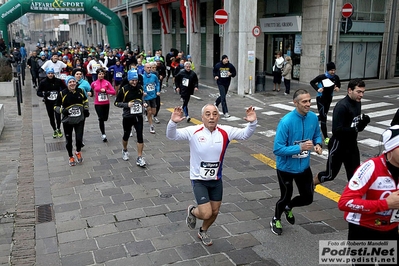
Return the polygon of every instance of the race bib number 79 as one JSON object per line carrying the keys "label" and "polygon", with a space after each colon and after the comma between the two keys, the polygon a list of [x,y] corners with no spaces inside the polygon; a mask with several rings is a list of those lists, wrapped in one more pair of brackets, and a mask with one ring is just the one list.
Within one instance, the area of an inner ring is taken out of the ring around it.
{"label": "race bib number 79", "polygon": [[200,165],[200,175],[203,179],[212,180],[216,180],[218,171],[219,170],[220,162],[201,162]]}

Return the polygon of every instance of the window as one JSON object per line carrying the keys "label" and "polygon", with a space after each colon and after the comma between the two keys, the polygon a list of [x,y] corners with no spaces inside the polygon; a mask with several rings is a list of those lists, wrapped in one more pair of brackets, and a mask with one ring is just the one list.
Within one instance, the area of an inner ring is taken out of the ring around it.
{"label": "window", "polygon": [[385,13],[385,9],[386,1],[384,0],[355,0],[354,2],[353,0],[354,13],[352,17],[353,20],[362,21],[384,21]]}

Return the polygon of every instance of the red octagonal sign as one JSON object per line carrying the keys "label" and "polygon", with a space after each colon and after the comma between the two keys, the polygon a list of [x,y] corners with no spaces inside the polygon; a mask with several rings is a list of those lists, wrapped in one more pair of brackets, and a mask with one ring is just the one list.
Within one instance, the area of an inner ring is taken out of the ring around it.
{"label": "red octagonal sign", "polygon": [[348,17],[352,16],[353,12],[353,5],[350,3],[345,3],[342,8],[341,12],[343,17],[346,18],[350,18]]}
{"label": "red octagonal sign", "polygon": [[218,9],[214,14],[214,20],[217,24],[221,25],[225,24],[228,20],[228,14],[226,10],[222,9]]}

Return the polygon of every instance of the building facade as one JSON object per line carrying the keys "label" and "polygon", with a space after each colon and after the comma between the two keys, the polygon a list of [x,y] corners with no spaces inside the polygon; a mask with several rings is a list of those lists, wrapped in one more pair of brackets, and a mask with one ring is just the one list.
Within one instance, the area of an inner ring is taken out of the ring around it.
{"label": "building facade", "polygon": [[[271,75],[276,51],[281,51],[285,55],[291,55],[293,64],[293,78],[306,83],[319,74],[325,71],[325,66],[328,61],[335,61],[337,68],[337,73],[343,81],[357,77],[365,79],[386,79],[399,75],[398,45],[398,11],[397,0],[352,0],[353,11],[351,16],[347,19],[342,16],[342,7],[347,1],[339,0],[227,0],[222,1],[198,0],[162,0],[154,1],[132,0],[99,0],[102,4],[117,14],[124,26],[122,30],[127,44],[131,47],[146,51],[154,51],[161,48],[164,54],[175,48],[191,55],[201,77],[210,78],[213,65],[218,62],[223,54],[228,54],[231,63],[236,66],[238,74],[232,83],[231,88],[241,94],[249,93],[255,86],[255,77],[260,74]],[[88,44],[108,43],[107,34],[101,24],[85,15],[69,15],[70,37],[73,41],[78,41]],[[228,22],[223,25],[215,24],[214,14],[217,9],[225,9],[228,13]]]}

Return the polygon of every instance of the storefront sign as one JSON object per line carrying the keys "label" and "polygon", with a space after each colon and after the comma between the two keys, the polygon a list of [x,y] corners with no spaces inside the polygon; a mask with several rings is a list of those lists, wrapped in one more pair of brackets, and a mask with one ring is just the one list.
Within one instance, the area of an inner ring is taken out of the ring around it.
{"label": "storefront sign", "polygon": [[287,17],[282,17],[264,18],[260,19],[260,25],[262,32],[269,33],[276,32],[280,33],[281,32],[301,32],[301,27],[302,17],[300,16],[285,16]]}
{"label": "storefront sign", "polygon": [[302,48],[302,36],[301,34],[297,34],[295,35],[294,52],[296,54],[301,54]]}

